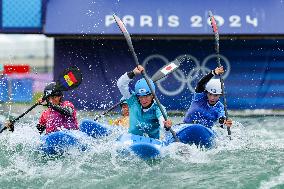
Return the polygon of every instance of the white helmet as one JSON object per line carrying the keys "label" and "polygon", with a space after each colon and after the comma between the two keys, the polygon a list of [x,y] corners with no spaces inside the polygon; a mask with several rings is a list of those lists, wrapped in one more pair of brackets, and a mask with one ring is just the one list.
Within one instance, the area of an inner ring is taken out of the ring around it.
{"label": "white helmet", "polygon": [[211,79],[206,85],[205,87],[206,91],[207,91],[212,94],[220,94],[221,96],[222,92],[222,91],[220,79]]}

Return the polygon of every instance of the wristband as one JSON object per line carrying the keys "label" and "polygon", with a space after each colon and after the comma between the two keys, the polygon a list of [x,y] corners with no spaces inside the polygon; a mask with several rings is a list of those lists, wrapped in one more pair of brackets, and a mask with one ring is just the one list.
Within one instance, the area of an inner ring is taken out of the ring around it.
{"label": "wristband", "polygon": [[129,79],[133,79],[135,76],[135,74],[132,70],[131,72],[127,72],[127,74],[129,78]]}

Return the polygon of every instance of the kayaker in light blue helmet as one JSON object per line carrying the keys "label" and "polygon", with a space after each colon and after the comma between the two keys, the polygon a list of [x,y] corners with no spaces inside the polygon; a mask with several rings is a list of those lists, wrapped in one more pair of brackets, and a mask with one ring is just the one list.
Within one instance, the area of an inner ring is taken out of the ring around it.
{"label": "kayaker in light blue helmet", "polygon": [[[135,94],[138,96],[146,96],[151,94],[151,92],[150,88],[147,83],[145,79],[143,78],[139,80],[138,80],[135,85]],[[154,82],[150,79],[149,79],[152,89],[154,89],[154,93],[155,91],[155,87]]]}
{"label": "kayaker in light blue helmet", "polygon": [[[160,129],[165,127],[170,128],[172,124],[171,120],[165,121],[161,112],[158,106],[155,101],[150,89],[145,79],[141,79],[136,82],[135,87],[135,92],[132,94],[130,94],[129,89],[129,84],[132,79],[137,75],[144,71],[143,67],[139,65],[133,71],[126,73],[119,78],[117,82],[118,87],[121,93],[126,100],[129,108],[129,114],[130,118],[129,123],[130,123],[129,132],[130,133],[143,136],[148,136],[152,138],[159,139],[160,137]],[[151,86],[155,90],[154,82],[150,80]]]}
{"label": "kayaker in light blue helmet", "polygon": [[224,73],[223,67],[218,67],[213,70],[202,78],[198,83],[190,106],[184,119],[184,123],[196,123],[201,124],[209,128],[213,128],[214,122],[219,121],[220,124],[225,125],[231,127],[232,123],[232,119],[226,119],[224,110],[224,106],[219,100],[220,96],[222,95],[222,91],[220,79],[211,79],[216,75],[220,75]]}

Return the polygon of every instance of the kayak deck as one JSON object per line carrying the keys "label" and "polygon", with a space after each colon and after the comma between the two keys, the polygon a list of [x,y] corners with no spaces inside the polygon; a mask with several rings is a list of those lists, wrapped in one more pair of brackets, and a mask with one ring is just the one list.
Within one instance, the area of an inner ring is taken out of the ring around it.
{"label": "kayak deck", "polygon": [[[173,126],[173,130],[175,131],[177,136],[182,143],[191,145],[193,144],[197,146],[208,148],[210,148],[214,146],[215,133],[210,129],[202,125],[198,124],[178,124],[180,125]],[[174,142],[174,138],[172,137],[169,139],[168,139],[167,143],[171,143]]]}
{"label": "kayak deck", "polygon": [[79,137],[74,134],[73,131],[65,130],[66,131],[61,131],[53,132],[47,135],[45,135],[40,138],[41,142],[40,147],[39,145],[39,150],[49,155],[61,155],[68,150],[72,148],[76,148],[82,151],[84,151],[86,150],[86,146],[81,143]]}
{"label": "kayak deck", "polygon": [[120,136],[117,140],[118,142],[124,146],[123,150],[119,150],[123,152],[123,153],[127,152],[128,154],[129,150],[127,149],[130,149],[135,154],[139,157],[143,159],[152,159],[160,155],[160,150],[163,145],[164,147],[164,143],[162,141],[155,139],[151,138],[127,133]]}
{"label": "kayak deck", "polygon": [[[142,159],[152,159],[157,157],[161,155],[161,148],[175,142],[174,138],[170,136],[163,141],[147,137],[126,133],[117,138],[117,142],[123,147],[119,150],[123,154],[128,154],[132,152]],[[41,141],[40,150],[47,154],[53,155],[54,154],[61,154],[70,148],[78,148],[83,151],[86,150],[86,146],[82,145],[79,138],[70,131],[66,130],[64,131],[58,131],[41,137]],[[198,124],[180,124],[172,127],[175,132],[181,143],[192,145],[193,144],[199,147],[210,148],[214,146],[214,142],[215,136],[214,132],[210,129]],[[80,131],[76,131],[86,135],[83,137],[92,136],[93,138],[104,137],[110,135],[115,128],[110,126],[100,124],[100,123],[90,120],[83,120],[80,126]]]}

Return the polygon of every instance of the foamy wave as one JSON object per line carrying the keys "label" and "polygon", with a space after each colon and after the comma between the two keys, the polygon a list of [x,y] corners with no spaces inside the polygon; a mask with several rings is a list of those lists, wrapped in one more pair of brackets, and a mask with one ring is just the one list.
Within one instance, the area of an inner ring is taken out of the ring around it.
{"label": "foamy wave", "polygon": [[262,181],[260,185],[260,188],[258,189],[263,189],[280,188],[284,188],[284,168],[283,166],[280,170],[280,174],[278,176],[274,176],[272,177],[267,181]]}

